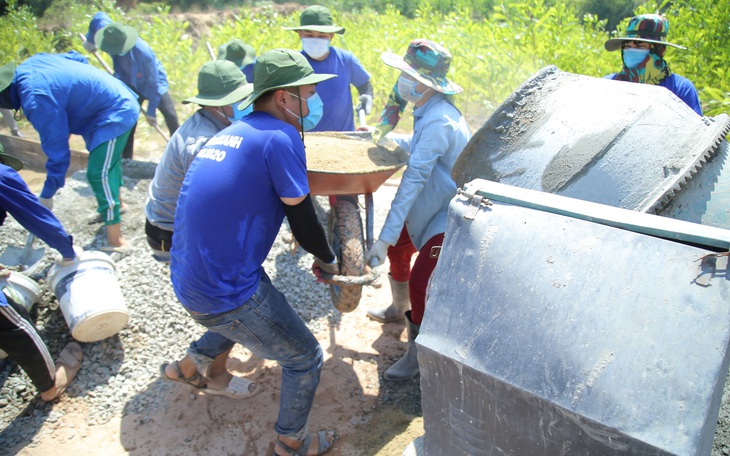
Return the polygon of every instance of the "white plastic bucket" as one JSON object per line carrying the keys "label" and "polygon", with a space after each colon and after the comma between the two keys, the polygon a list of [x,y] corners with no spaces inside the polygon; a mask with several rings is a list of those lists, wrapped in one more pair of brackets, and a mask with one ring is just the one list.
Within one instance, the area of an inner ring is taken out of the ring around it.
{"label": "white plastic bucket", "polygon": [[[15,302],[23,306],[30,312],[34,303],[36,303],[40,292],[40,288],[37,282],[30,278],[18,272],[12,271],[9,276],[0,278],[0,290],[11,297]],[[8,356],[4,351],[0,350],[0,359],[4,359]]]}
{"label": "white plastic bucket", "polygon": [[48,279],[51,289],[59,300],[60,307],[72,335],[78,342],[93,342],[107,338],[119,332],[128,322],[129,317],[122,293],[116,278],[113,260],[103,252],[87,251],[82,254],[77,263],[63,267],[56,265],[50,269]]}

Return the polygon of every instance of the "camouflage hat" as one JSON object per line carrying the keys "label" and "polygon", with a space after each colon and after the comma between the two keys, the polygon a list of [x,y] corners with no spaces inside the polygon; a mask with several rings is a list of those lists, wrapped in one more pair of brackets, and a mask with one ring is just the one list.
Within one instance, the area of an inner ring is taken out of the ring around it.
{"label": "camouflage hat", "polygon": [[256,56],[254,48],[250,45],[239,39],[233,39],[228,42],[220,46],[218,50],[218,59],[229,60],[241,68],[250,64],[253,63]]}
{"label": "camouflage hat", "polygon": [[0,91],[5,90],[11,83],[14,78],[14,76],[16,65],[14,62],[11,62],[1,67],[0,68]]}
{"label": "camouflage hat", "polygon": [[344,34],[345,30],[343,27],[333,25],[333,19],[328,9],[323,6],[318,5],[314,5],[303,10],[300,16],[300,27],[284,27],[285,30],[295,30],[293,31],[306,30],[324,33],[331,33]]}
{"label": "camouflage hat", "polygon": [[604,44],[606,51],[615,51],[621,49],[623,42],[630,41],[639,41],[657,44],[668,45],[680,49],[687,49],[686,47],[671,43],[667,41],[667,37],[669,28],[668,20],[663,16],[655,14],[646,14],[633,17],[629,22],[626,33],[626,36],[607,40]]}
{"label": "camouflage hat", "polygon": [[101,50],[112,55],[117,55],[124,54],[130,50],[135,46],[138,33],[135,28],[118,23],[113,22],[97,31],[94,37],[94,41]]}
{"label": "camouflage hat", "polygon": [[338,76],[333,74],[315,74],[311,66],[304,56],[299,52],[286,49],[276,49],[266,52],[258,57],[253,69],[254,81],[254,92],[238,106],[238,110],[243,110],[265,93],[274,90],[318,83]]}
{"label": "camouflage hat", "polygon": [[412,77],[421,83],[437,91],[447,95],[452,95],[462,92],[463,88],[448,79],[446,75],[449,71],[452,55],[440,45],[427,39],[415,39],[409,45],[405,55],[403,58],[392,53],[386,52],[380,55],[385,64],[398,69]]}

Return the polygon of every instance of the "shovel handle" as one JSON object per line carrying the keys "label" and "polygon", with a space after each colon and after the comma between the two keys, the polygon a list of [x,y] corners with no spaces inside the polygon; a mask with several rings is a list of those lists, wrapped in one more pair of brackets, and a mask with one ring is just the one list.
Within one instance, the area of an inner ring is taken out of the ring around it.
{"label": "shovel handle", "polygon": [[365,110],[363,109],[359,109],[358,112],[359,126],[364,128],[365,126],[366,128],[366,117]]}

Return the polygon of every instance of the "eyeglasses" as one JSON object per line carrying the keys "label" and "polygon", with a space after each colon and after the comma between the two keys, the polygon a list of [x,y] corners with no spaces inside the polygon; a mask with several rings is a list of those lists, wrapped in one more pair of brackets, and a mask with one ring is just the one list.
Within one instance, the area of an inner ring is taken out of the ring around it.
{"label": "eyeglasses", "polygon": [[632,40],[628,40],[623,42],[623,48],[629,47],[631,48],[650,49],[652,44],[644,41]]}

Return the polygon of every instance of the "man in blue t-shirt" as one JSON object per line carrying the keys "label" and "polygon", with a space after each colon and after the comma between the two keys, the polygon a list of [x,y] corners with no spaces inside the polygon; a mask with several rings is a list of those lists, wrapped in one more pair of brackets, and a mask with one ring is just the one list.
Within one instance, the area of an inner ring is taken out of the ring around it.
{"label": "man in blue t-shirt", "polygon": [[604,45],[605,49],[609,51],[621,50],[622,62],[622,71],[605,76],[605,78],[614,80],[656,85],[667,88],[691,108],[699,115],[703,115],[697,91],[690,80],[671,71],[668,64],[664,58],[667,46],[685,50],[685,47],[668,42],[667,37],[669,25],[665,17],[655,14],[644,14],[632,18],[629,22],[625,37],[607,39]]}
{"label": "man in blue t-shirt", "polygon": [[[302,52],[316,74],[334,74],[339,77],[318,84],[316,90],[323,102],[324,108],[322,120],[312,131],[355,131],[352,99],[350,85],[354,86],[359,94],[359,103],[356,110],[364,110],[366,115],[371,114],[373,99],[373,90],[370,80],[370,76],[353,53],[330,45],[334,34],[344,34],[344,27],[334,26],[332,16],[326,7],[316,5],[306,8],[301,14],[299,27],[285,27],[285,30],[295,30],[300,37],[302,44]],[[360,126],[358,130],[367,128]]]}
{"label": "man in blue t-shirt", "polygon": [[281,292],[274,288],[262,266],[286,216],[293,233],[303,248],[315,256],[313,268],[315,275],[339,273],[338,263],[315,212],[309,192],[304,146],[300,134],[321,111],[321,102],[315,91],[315,85],[336,75],[315,74],[303,55],[293,51],[278,49],[261,54],[254,67],[254,92],[238,108],[244,109],[254,102],[254,111],[211,138],[193,161],[183,182],[175,215],[170,269],[173,287],[180,302],[195,320],[214,332],[242,345],[261,358],[276,360],[283,367],[279,412],[275,428],[277,433],[276,454],[311,448],[321,454],[334,443],[334,431],[307,432],[307,423],[324,359],[320,345]]}

